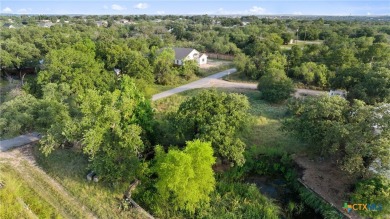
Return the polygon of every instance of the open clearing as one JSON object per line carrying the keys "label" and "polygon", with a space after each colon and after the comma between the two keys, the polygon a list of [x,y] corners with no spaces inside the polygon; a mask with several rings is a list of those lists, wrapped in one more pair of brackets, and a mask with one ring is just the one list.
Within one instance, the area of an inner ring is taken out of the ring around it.
{"label": "open clearing", "polygon": [[228,65],[232,63],[232,61],[228,61],[215,59],[208,59],[207,62],[207,64],[203,64],[199,67],[202,69],[216,68],[224,65]]}
{"label": "open clearing", "polygon": [[[336,160],[328,158],[329,159],[310,158],[309,156],[299,155],[293,158],[299,167],[303,169],[303,175],[301,178],[302,181],[314,191],[320,195],[323,199],[330,203],[334,206],[340,211],[345,211],[341,208],[345,202],[349,202],[348,198],[353,185],[357,182],[357,177],[351,176],[342,171],[339,167]],[[355,211],[349,213],[352,218],[356,219],[361,217],[357,215]]]}

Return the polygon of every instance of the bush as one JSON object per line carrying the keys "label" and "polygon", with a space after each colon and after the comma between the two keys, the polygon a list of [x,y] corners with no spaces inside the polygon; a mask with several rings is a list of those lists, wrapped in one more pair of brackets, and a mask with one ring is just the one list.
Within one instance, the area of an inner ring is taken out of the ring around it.
{"label": "bush", "polygon": [[376,177],[358,182],[355,190],[351,197],[353,203],[357,203],[381,205],[381,210],[374,211],[370,210],[359,211],[357,212],[363,216],[374,218],[386,218],[390,213],[390,180],[383,176],[376,176]]}
{"label": "bush", "polygon": [[265,75],[261,77],[258,85],[258,89],[262,94],[262,98],[270,102],[276,103],[288,99],[290,96],[294,91],[294,87],[293,83],[291,79],[287,77],[283,70],[274,69],[270,69],[272,70]]}

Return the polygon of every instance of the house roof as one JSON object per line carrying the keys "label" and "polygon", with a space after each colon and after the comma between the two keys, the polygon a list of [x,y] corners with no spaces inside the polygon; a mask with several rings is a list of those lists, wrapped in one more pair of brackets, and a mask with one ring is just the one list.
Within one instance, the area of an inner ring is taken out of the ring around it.
{"label": "house roof", "polygon": [[195,49],[191,48],[183,48],[175,47],[177,48],[173,48],[173,49],[175,53],[175,59],[178,60],[184,59],[186,57]]}

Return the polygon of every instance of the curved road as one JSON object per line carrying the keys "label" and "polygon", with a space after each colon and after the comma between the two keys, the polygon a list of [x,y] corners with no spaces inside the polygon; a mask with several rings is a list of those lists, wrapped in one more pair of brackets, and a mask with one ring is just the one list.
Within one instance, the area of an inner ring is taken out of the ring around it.
{"label": "curved road", "polygon": [[[221,79],[221,78],[237,71],[233,68],[209,76],[179,87],[156,94],[152,96],[152,101],[154,101],[185,91],[198,88],[220,87],[227,88],[236,88],[253,89],[257,89],[257,84],[252,83],[230,82]],[[310,90],[305,89],[296,89],[296,92],[294,96],[298,97],[302,95],[323,95],[327,93],[323,91]]]}

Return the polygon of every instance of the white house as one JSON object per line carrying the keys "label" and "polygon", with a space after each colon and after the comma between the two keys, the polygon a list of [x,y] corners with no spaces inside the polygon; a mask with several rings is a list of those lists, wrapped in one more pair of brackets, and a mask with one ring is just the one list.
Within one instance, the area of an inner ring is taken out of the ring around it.
{"label": "white house", "polygon": [[340,96],[344,98],[346,97],[347,93],[346,91],[342,90],[330,90],[329,95],[330,96]]}
{"label": "white house", "polygon": [[42,21],[38,23],[39,28],[40,27],[49,28],[54,25],[50,20],[42,20]]}
{"label": "white house", "polygon": [[16,27],[10,23],[6,23],[2,26],[5,28],[12,29]]}
{"label": "white house", "polygon": [[207,55],[196,50],[192,48],[173,48],[175,54],[175,58],[174,63],[177,65],[183,65],[184,61],[189,60],[194,60],[200,65],[207,64]]}

